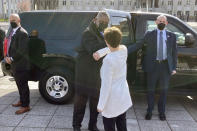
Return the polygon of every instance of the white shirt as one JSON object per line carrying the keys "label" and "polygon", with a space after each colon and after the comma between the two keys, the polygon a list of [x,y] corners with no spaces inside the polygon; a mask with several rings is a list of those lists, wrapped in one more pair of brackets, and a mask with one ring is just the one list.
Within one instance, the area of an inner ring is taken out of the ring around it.
{"label": "white shirt", "polygon": [[[167,39],[166,34],[166,30],[162,30],[163,34],[163,60],[167,59],[167,48],[166,43]],[[157,55],[159,52],[159,46],[160,34],[161,30],[157,29]],[[157,60],[159,60],[158,55],[157,56]]]}
{"label": "white shirt", "polygon": [[12,37],[14,35],[20,26],[17,27],[13,29],[13,32]]}
{"label": "white shirt", "polygon": [[[102,65],[100,73],[101,77],[101,85],[99,101],[97,107],[98,109],[102,110],[102,116],[109,118],[116,117],[127,111],[132,105],[128,84],[126,79],[127,73],[127,62],[126,64],[127,58],[127,49],[126,47],[122,45],[122,49],[114,52],[110,52],[103,60],[103,65]],[[107,51],[107,48],[103,49]]]}
{"label": "white shirt", "polygon": [[[21,26],[17,26],[19,27],[13,28],[13,31],[12,36],[14,36],[16,32],[19,28]],[[9,50],[11,42],[11,39],[9,45],[8,51]],[[14,61],[12,57],[11,56],[11,60]],[[9,57],[9,54],[8,55]]]}

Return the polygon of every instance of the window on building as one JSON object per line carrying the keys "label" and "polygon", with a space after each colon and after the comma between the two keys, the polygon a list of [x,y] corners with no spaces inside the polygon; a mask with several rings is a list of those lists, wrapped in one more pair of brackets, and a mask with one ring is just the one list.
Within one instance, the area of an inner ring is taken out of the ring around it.
{"label": "window on building", "polygon": [[183,12],[181,11],[177,11],[177,17],[181,19],[183,19]]}
{"label": "window on building", "polygon": [[64,0],[63,3],[64,7],[66,4],[66,0]]}
{"label": "window on building", "polygon": [[162,7],[164,4],[164,0],[162,0]]}
{"label": "window on building", "polygon": [[74,5],[74,1],[70,1],[70,5]]}
{"label": "window on building", "polygon": [[168,11],[168,14],[172,14],[172,11]]}
{"label": "window on building", "polygon": [[114,6],[114,1],[110,1],[110,5],[113,6]]}
{"label": "window on building", "polygon": [[146,2],[143,2],[143,3],[142,7],[145,8],[146,8]]}
{"label": "window on building", "polygon": [[195,0],[195,5],[197,5],[197,0]]}
{"label": "window on building", "polygon": [[173,5],[173,1],[168,1],[168,5]]}
{"label": "window on building", "polygon": [[127,1],[127,5],[130,5],[131,7],[131,1]]}
{"label": "window on building", "polygon": [[155,4],[154,2],[155,6],[155,8],[158,8],[159,6],[159,0],[155,0]]}
{"label": "window on building", "polygon": [[119,5],[123,5],[123,1],[121,1],[123,0],[119,1]]}
{"label": "window on building", "polygon": [[105,1],[102,1],[102,5],[106,5]]}
{"label": "window on building", "polygon": [[98,1],[94,1],[94,5],[97,6],[98,5]]}
{"label": "window on building", "polygon": [[188,5],[190,5],[190,0],[187,0],[186,3]]}
{"label": "window on building", "polygon": [[182,5],[182,1],[180,0],[178,1],[178,5]]}
{"label": "window on building", "polygon": [[191,11],[187,11],[185,12],[186,16],[189,16],[190,12]]}

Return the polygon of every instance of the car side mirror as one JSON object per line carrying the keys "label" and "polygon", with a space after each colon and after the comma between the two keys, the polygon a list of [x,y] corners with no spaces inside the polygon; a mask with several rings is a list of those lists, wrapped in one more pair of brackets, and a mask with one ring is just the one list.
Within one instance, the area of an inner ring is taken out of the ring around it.
{"label": "car side mirror", "polygon": [[193,34],[189,33],[186,33],[185,38],[185,45],[188,47],[192,47],[190,46],[194,45],[195,41]]}

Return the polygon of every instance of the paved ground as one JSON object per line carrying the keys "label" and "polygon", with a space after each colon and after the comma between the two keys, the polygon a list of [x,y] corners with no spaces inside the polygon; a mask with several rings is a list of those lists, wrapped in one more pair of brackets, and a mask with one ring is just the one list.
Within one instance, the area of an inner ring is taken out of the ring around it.
{"label": "paved ground", "polygon": [[[23,115],[16,115],[14,114],[17,109],[11,106],[11,104],[18,101],[18,92],[14,81],[9,81],[10,77],[2,77],[2,72],[0,72],[0,131],[72,131],[72,120],[73,104],[63,105],[53,105],[46,102],[40,95],[37,87],[38,83],[36,82],[29,82],[31,95],[31,105],[32,109],[30,112]],[[158,114],[155,106],[155,111],[153,115],[153,119],[149,121],[144,120],[144,116],[146,112],[146,99],[144,95],[137,94],[139,95],[132,95],[134,106],[128,111],[127,115],[127,119],[128,131],[197,131],[197,98],[190,99],[186,97],[170,96],[168,97],[167,106],[167,111],[166,113],[167,117],[167,121],[160,121],[158,118]],[[89,115],[88,107],[86,112],[85,117],[82,128],[86,131]],[[99,116],[98,121],[98,125],[99,129],[103,130],[103,126],[101,116]]]}
{"label": "paved ground", "polygon": [[[34,82],[29,82],[31,95],[31,105],[32,109],[30,112],[23,115],[16,115],[14,114],[17,109],[11,106],[11,104],[17,102],[19,97],[17,89],[14,81],[9,81],[10,77],[3,77],[1,70],[0,73],[0,131],[72,131],[72,120],[73,104],[61,105],[53,105],[46,102],[40,95],[37,87],[38,83]],[[144,116],[146,112],[146,96],[138,94],[136,95],[132,95],[134,106],[128,111],[127,115],[127,119],[128,131],[197,131],[197,97],[177,96],[168,96],[167,107],[166,116],[167,114],[167,121],[160,121],[158,118],[157,108],[155,106],[155,110],[153,114],[153,119],[149,121],[144,120]],[[86,131],[89,115],[88,107],[82,126],[83,130]],[[98,121],[98,125],[99,129],[103,130],[102,118],[99,115]]]}

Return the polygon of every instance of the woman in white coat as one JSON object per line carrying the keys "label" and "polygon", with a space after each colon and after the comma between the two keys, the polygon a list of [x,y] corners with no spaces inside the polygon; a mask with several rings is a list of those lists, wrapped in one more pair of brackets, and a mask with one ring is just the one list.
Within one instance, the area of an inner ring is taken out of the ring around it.
{"label": "woman in white coat", "polygon": [[105,48],[98,51],[93,55],[96,60],[103,56],[108,52],[106,56],[103,60],[103,62],[100,73],[101,77],[101,85],[99,101],[97,106],[98,112],[101,112],[103,119],[104,127],[105,131],[115,131],[115,124],[117,127],[118,131],[127,131],[126,120],[126,112],[132,105],[132,103],[129,90],[128,85],[126,78],[127,72],[127,49],[124,45],[120,45],[122,33],[119,29],[115,27],[110,27],[112,28],[107,28],[104,32],[104,36],[106,44],[107,44],[108,48]]}

